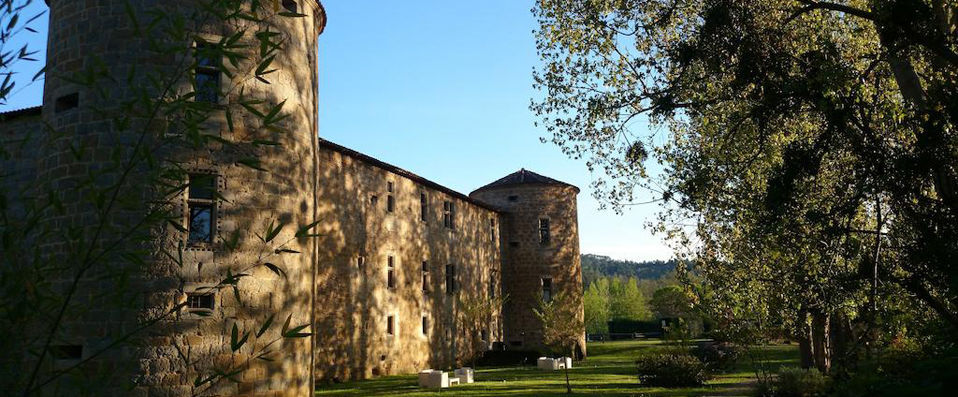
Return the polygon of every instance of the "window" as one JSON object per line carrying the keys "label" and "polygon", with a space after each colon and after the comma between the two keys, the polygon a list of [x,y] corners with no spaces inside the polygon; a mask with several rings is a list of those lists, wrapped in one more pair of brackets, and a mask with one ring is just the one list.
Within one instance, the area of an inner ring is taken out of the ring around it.
{"label": "window", "polygon": [[520,243],[516,241],[512,241],[509,243],[510,247],[514,248],[518,248],[520,245]]}
{"label": "window", "polygon": [[189,312],[194,313],[209,313],[214,307],[214,295],[211,293],[194,292],[187,295],[187,299],[186,306]]}
{"label": "window", "polygon": [[197,42],[195,50],[195,54],[196,62],[194,82],[195,101],[215,104],[219,103],[221,71],[219,70],[220,64],[218,51],[215,45],[204,42]]}
{"label": "window", "polygon": [[357,257],[357,267],[361,269],[363,269],[365,266],[365,256],[360,255],[360,256]]}
{"label": "window", "polygon": [[546,302],[551,302],[553,297],[552,284],[552,278],[541,278],[542,290],[542,299]]}
{"label": "window", "polygon": [[517,202],[519,197],[516,195],[511,195],[506,199],[510,202]]}
{"label": "window", "polygon": [[428,335],[429,325],[428,317],[426,316],[422,316],[422,334],[424,335]]}
{"label": "window", "polygon": [[388,316],[387,318],[387,322],[386,326],[387,330],[387,335],[392,336],[396,335],[395,334],[395,317],[393,316]]}
{"label": "window", "polygon": [[497,281],[496,283],[497,276],[497,272],[493,270],[490,274],[489,287],[488,295],[490,299],[494,299],[496,297],[497,293]]}
{"label": "window", "polygon": [[192,245],[212,244],[215,231],[214,226],[215,180],[215,176],[207,174],[190,174],[188,184],[188,211],[189,215],[188,226],[188,243]]}
{"label": "window", "polygon": [[55,101],[54,109],[55,113],[58,113],[72,109],[77,108],[79,104],[79,93],[70,93],[72,94],[65,95],[58,98]]}
{"label": "window", "polygon": [[388,256],[387,261],[387,267],[388,265],[387,274],[387,287],[393,290],[396,286],[395,261],[393,256]]}
{"label": "window", "polygon": [[282,4],[286,11],[292,13],[298,13],[298,6],[296,1],[294,0],[283,0]]}
{"label": "window", "polygon": [[378,203],[378,196],[376,195],[372,195],[370,198],[370,203],[372,206],[376,206]]}
{"label": "window", "polygon": [[448,200],[443,202],[443,224],[445,228],[455,229],[454,219],[455,215],[455,208],[453,202]]}
{"label": "window", "polygon": [[482,342],[488,342],[489,338],[489,333],[488,329],[483,329],[482,331],[481,329],[480,337]]}
{"label": "window", "polygon": [[446,266],[445,283],[447,295],[453,295],[456,291],[456,272],[455,265],[450,264]]}
{"label": "window", "polygon": [[422,192],[420,194],[420,200],[421,214],[420,218],[422,222],[427,222],[428,205],[428,199],[426,193]]}
{"label": "window", "polygon": [[50,353],[53,358],[57,360],[80,360],[82,357],[83,349],[82,345],[51,345],[50,348]]}
{"label": "window", "polygon": [[423,261],[421,269],[422,277],[422,290],[425,294],[430,289],[428,288],[429,284],[429,267],[427,261]]}
{"label": "window", "polygon": [[543,245],[549,245],[551,240],[550,220],[546,218],[540,218],[538,228],[540,244]]}
{"label": "window", "polygon": [[494,218],[490,218],[490,235],[493,240],[495,240],[496,236],[496,219]]}
{"label": "window", "polygon": [[387,182],[387,190],[389,194],[387,196],[387,212],[394,212],[395,208],[395,199],[393,194],[394,190],[394,186],[393,182]]}

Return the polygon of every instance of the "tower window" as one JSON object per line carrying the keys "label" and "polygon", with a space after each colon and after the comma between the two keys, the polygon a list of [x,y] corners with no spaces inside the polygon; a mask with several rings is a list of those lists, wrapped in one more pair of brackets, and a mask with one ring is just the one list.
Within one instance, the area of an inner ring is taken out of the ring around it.
{"label": "tower window", "polygon": [[490,235],[493,240],[496,238],[496,220],[493,216],[493,218],[490,218]]}
{"label": "tower window", "polygon": [[387,318],[387,322],[386,327],[387,335],[392,336],[396,335],[395,334],[395,316],[388,316]]}
{"label": "tower window", "polygon": [[516,241],[511,241],[509,244],[511,248],[518,248],[520,245],[520,243]]}
{"label": "tower window", "polygon": [[429,325],[429,321],[427,316],[422,316],[422,334],[424,335],[428,335]]}
{"label": "tower window", "polygon": [[421,214],[420,218],[422,222],[427,222],[428,205],[428,199],[426,193],[422,192],[420,194],[420,200]]}
{"label": "tower window", "polygon": [[456,282],[456,270],[455,265],[450,264],[446,266],[445,282],[446,292],[447,295],[453,295],[456,291],[457,287]]}
{"label": "tower window", "polygon": [[396,287],[395,260],[393,256],[388,256],[387,261],[387,287],[391,289],[397,288]]}
{"label": "tower window", "polygon": [[551,278],[541,278],[542,290],[542,299],[546,302],[551,302],[553,297],[552,280]]}
{"label": "tower window", "polygon": [[360,256],[357,257],[357,267],[361,269],[363,269],[365,266],[365,256],[360,255]]}
{"label": "tower window", "polygon": [[395,208],[395,199],[393,194],[394,190],[394,182],[387,182],[387,192],[389,193],[387,196],[387,212],[394,212]]}
{"label": "tower window", "polygon": [[55,101],[54,109],[55,113],[58,113],[79,107],[79,93],[70,93],[72,94],[65,95],[58,98]]}
{"label": "tower window", "polygon": [[205,244],[209,244],[213,242],[214,231],[215,201],[215,176],[207,174],[190,174],[188,184],[188,210],[189,214],[188,225],[188,243],[192,245]]}
{"label": "tower window", "polygon": [[507,200],[510,202],[517,202],[519,198],[519,196],[515,195],[511,195],[507,197]]}
{"label": "tower window", "polygon": [[482,331],[481,329],[480,337],[482,342],[488,342],[489,338],[489,333],[488,329],[483,329]]}
{"label": "tower window", "polygon": [[444,227],[451,229],[455,229],[454,217],[455,219],[455,207],[453,202],[448,200],[443,202],[443,223]]}
{"label": "tower window", "polygon": [[538,228],[540,244],[543,245],[549,245],[551,241],[550,219],[544,218],[540,218]]}
{"label": "tower window", "polygon": [[282,3],[283,6],[288,12],[293,13],[298,13],[298,6],[296,1],[294,0],[283,0]]}
{"label": "tower window", "polygon": [[214,295],[211,293],[200,293],[189,293],[187,297],[186,307],[191,312],[210,312],[214,307]]}
{"label": "tower window", "polygon": [[370,204],[374,206],[378,204],[378,196],[376,195],[372,195],[370,198]]}
{"label": "tower window", "polygon": [[215,45],[204,42],[198,42],[195,49],[196,65],[195,70],[194,83],[195,101],[214,104],[219,103],[221,72],[219,68],[220,64],[219,55]]}

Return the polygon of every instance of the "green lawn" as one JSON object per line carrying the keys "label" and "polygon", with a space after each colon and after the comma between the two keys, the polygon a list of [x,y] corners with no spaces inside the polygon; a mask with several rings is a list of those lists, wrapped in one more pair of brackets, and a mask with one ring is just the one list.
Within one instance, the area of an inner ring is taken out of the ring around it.
{"label": "green lawn", "polygon": [[[643,387],[638,384],[633,363],[636,357],[665,348],[659,340],[644,341],[597,342],[589,345],[589,358],[575,366],[569,373],[574,392],[579,395],[624,396],[749,396],[754,381],[753,360],[744,356],[731,371],[720,373],[704,387],[673,389]],[[544,372],[531,367],[478,368],[476,375],[476,383],[442,390],[442,395],[469,396],[565,396],[565,379],[562,371]],[[328,386],[320,386],[316,394],[322,396],[433,396],[441,392],[419,389],[415,375],[387,377]],[[793,345],[773,345],[755,349],[754,357],[773,369],[782,365],[797,365],[797,348]]]}

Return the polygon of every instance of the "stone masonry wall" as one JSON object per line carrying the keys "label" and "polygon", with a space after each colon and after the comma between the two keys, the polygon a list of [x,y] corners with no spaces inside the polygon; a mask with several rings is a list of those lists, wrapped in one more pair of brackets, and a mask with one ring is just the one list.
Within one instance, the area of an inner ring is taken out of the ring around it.
{"label": "stone masonry wall", "polygon": [[[329,380],[342,380],[392,374],[414,373],[427,368],[449,368],[468,359],[475,335],[467,335],[457,316],[458,296],[487,296],[491,292],[499,294],[500,263],[498,240],[492,222],[499,223],[497,212],[378,166],[359,158],[324,146],[320,151],[322,173],[321,177],[319,213],[321,239],[316,311],[318,339],[316,358],[317,377]],[[455,228],[443,227],[443,201],[451,201],[455,207]],[[447,294],[445,286],[446,265],[454,265],[458,287],[454,295]],[[497,312],[488,322],[488,345],[502,338]],[[393,257],[395,288],[388,288],[389,257]],[[427,196],[426,220],[421,218],[421,193]],[[395,320],[393,336],[387,333],[387,321],[391,315]],[[390,194],[395,198],[394,212],[386,210]],[[423,262],[427,266],[425,291],[423,283]],[[427,317],[426,333],[423,332],[422,317]],[[393,193],[388,192],[389,182],[393,183]]]}

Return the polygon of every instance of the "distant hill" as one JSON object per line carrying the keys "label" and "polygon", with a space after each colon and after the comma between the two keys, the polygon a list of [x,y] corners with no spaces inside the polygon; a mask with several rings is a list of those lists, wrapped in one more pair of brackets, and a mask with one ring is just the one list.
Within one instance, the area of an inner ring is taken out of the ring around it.
{"label": "distant hill", "polygon": [[671,273],[675,268],[676,260],[664,261],[660,260],[636,262],[625,260],[619,260],[604,256],[592,254],[583,254],[581,257],[583,280],[583,285],[587,286],[594,280],[600,277],[634,277],[638,279],[653,280],[659,279]]}

